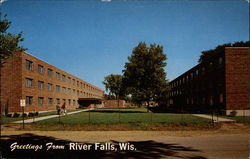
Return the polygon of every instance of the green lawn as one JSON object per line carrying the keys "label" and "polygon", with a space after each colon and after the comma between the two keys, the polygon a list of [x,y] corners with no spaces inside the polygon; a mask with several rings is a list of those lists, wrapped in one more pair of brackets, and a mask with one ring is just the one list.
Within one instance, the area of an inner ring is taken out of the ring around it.
{"label": "green lawn", "polygon": [[[190,114],[184,114],[162,113],[155,113],[147,112],[147,109],[143,108],[100,108],[88,112],[84,112],[63,116],[60,117],[60,123],[58,117],[40,121],[26,125],[27,130],[46,130],[44,131],[53,130],[175,130],[179,129],[198,130],[203,128],[208,129],[219,127],[219,123],[214,127],[210,120],[194,116]],[[4,118],[4,123],[12,122],[16,120],[20,120],[23,118]],[[39,117],[49,115],[53,115],[57,112],[52,112],[40,114],[39,113]]]}
{"label": "green lawn", "polygon": [[[124,123],[128,124],[135,123],[151,123],[151,119],[152,119],[152,123],[161,123],[165,124],[176,123],[189,123],[193,124],[198,123],[208,123],[212,121],[205,119],[193,116],[194,115],[186,114],[182,114],[184,115],[178,114],[154,113],[147,113],[143,112],[139,113],[131,113],[127,112],[125,113],[120,113],[120,123]],[[119,123],[119,113],[116,112],[112,113],[108,113],[104,111],[105,112],[83,112],[75,114],[63,116],[61,118],[61,123],[66,124],[89,124],[87,123],[96,124],[115,124]],[[59,119],[57,118],[52,118],[54,119],[50,119],[37,122],[37,123],[42,124],[54,124],[58,123]]]}
{"label": "green lawn", "polygon": [[226,118],[236,120],[236,122],[241,123],[250,123],[250,116],[244,116],[246,117],[242,116],[237,116],[233,117],[225,116],[227,117],[223,116]]}

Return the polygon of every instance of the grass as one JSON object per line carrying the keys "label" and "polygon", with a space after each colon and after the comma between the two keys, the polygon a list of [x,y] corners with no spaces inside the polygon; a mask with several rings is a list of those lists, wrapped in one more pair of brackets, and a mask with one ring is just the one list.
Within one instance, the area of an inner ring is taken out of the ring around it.
{"label": "grass", "polygon": [[246,117],[242,116],[237,116],[233,117],[227,116],[223,116],[226,118],[236,120],[237,123],[249,123],[250,125],[250,116],[244,116]]}
{"label": "grass", "polygon": [[[186,128],[194,130],[194,129],[211,128],[212,125],[210,120],[197,117],[190,114],[183,114],[161,113],[147,113],[145,109],[123,109],[123,111],[127,113],[120,113],[120,123],[119,120],[119,114],[116,108],[108,108],[110,109],[104,108],[106,109],[98,109],[93,112],[83,112],[75,114],[62,116],[59,123],[59,118],[55,118],[36,122],[32,127],[41,130],[171,130],[175,130],[181,128],[181,129]],[[109,112],[112,111],[112,113]]]}
{"label": "grass", "polygon": [[[212,129],[217,128],[221,124],[212,125],[210,120],[194,116],[190,114],[184,114],[162,113],[155,113],[147,112],[146,108],[100,108],[88,112],[84,112],[63,116],[60,117],[60,123],[58,118],[53,118],[36,122],[37,123],[26,124],[26,130],[43,130],[47,131],[52,130],[115,130],[180,130],[189,130]],[[40,114],[39,113],[39,117],[49,115],[53,115],[57,112],[52,112]],[[5,118],[5,123],[10,119]],[[12,121],[17,119],[13,118],[12,117]],[[17,120],[22,120],[20,118]]]}
{"label": "grass", "polygon": [[[120,123],[151,123],[151,118],[153,123],[166,123],[164,124],[171,123],[185,123],[183,122],[189,123],[193,123],[210,122],[210,120],[205,119],[193,116],[194,115],[187,114],[179,115],[181,114],[176,114],[156,113],[120,113]],[[94,124],[115,124],[119,123],[119,113],[113,113],[87,112],[83,112],[75,114],[60,117],[61,118],[61,123],[66,124],[74,124],[78,123],[83,124],[89,124],[87,123]],[[46,124],[51,123],[53,124],[58,123],[58,118],[52,118],[54,119],[50,119],[37,122],[41,124]],[[152,114],[152,118],[151,117]]]}

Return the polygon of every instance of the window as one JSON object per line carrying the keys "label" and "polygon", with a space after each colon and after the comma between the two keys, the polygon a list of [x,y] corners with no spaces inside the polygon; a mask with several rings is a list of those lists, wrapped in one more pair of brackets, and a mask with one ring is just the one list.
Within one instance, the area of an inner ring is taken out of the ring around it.
{"label": "window", "polygon": [[71,94],[71,90],[72,89],[68,88],[68,94]]}
{"label": "window", "polygon": [[31,88],[32,87],[33,79],[27,78],[26,79],[26,87]]}
{"label": "window", "polygon": [[75,95],[75,89],[73,89],[72,94]]}
{"label": "window", "polygon": [[77,81],[77,85],[79,88],[79,81]]}
{"label": "window", "polygon": [[210,106],[213,106],[213,96],[210,96],[209,100]]}
{"label": "window", "polygon": [[63,104],[66,104],[66,99],[64,99],[62,100]]}
{"label": "window", "polygon": [[53,85],[50,83],[48,83],[48,91],[53,91]]}
{"label": "window", "polygon": [[198,77],[199,71],[199,70],[196,70],[196,74]]}
{"label": "window", "polygon": [[220,101],[218,102],[223,103],[224,99],[223,98],[223,94],[221,94],[219,95],[219,99]]}
{"label": "window", "polygon": [[59,80],[60,80],[60,73],[58,72],[56,72],[56,79]]}
{"label": "window", "polygon": [[43,99],[45,98],[41,97],[38,97],[38,105],[43,105]]}
{"label": "window", "polygon": [[26,96],[26,105],[32,105],[33,99],[33,97],[31,96]]}
{"label": "window", "polygon": [[66,76],[64,75],[62,75],[62,81],[65,82],[66,80]]}
{"label": "window", "polygon": [[26,60],[26,69],[28,70],[32,70],[33,68],[33,62],[29,60]]}
{"label": "window", "polygon": [[60,98],[55,99],[57,100],[57,104],[60,104]]}
{"label": "window", "polygon": [[62,90],[63,93],[66,93],[66,87],[63,87]]}
{"label": "window", "polygon": [[205,104],[206,100],[206,98],[204,96],[202,99],[202,104]]}
{"label": "window", "polygon": [[38,65],[38,73],[43,74],[44,73],[44,69],[42,65]]}
{"label": "window", "polygon": [[73,85],[75,85],[75,79],[73,79]]}
{"label": "window", "polygon": [[49,106],[53,105],[53,98],[48,98],[48,104]]}
{"label": "window", "polygon": [[210,69],[213,65],[213,62],[210,62],[209,65]]}
{"label": "window", "polygon": [[40,81],[38,81],[38,89],[42,90],[43,88],[44,90],[44,82]]}
{"label": "window", "polygon": [[60,92],[60,86],[58,85],[56,85],[56,92]]}
{"label": "window", "polygon": [[77,90],[77,96],[79,96],[79,90]]}
{"label": "window", "polygon": [[73,106],[77,105],[76,104],[76,101],[74,99],[73,101]]}
{"label": "window", "polygon": [[53,70],[52,69],[48,69],[48,76],[51,77],[52,77],[53,73]]}
{"label": "window", "polygon": [[221,65],[223,62],[223,58],[221,56],[218,60],[218,63]]}
{"label": "window", "polygon": [[71,81],[71,78],[69,76],[68,78],[68,82],[70,85]]}
{"label": "window", "polygon": [[68,99],[68,104],[70,107],[71,103],[71,99]]}

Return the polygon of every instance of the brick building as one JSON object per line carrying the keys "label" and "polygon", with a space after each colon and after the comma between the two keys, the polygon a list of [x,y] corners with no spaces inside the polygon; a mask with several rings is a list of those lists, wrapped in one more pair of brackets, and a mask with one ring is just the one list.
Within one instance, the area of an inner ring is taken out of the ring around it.
{"label": "brick building", "polygon": [[66,104],[70,110],[78,107],[80,102],[81,103],[86,106],[93,104],[101,103],[100,101],[103,97],[103,91],[97,87],[78,78],[53,66],[37,58],[26,53],[19,52],[14,54],[13,58],[9,58],[1,69],[0,87],[1,93],[1,111],[4,112],[7,108],[9,112],[19,112],[23,110],[20,106],[20,99],[25,99],[26,103],[25,112],[34,111],[40,111],[55,110],[56,103],[57,104],[67,103]]}
{"label": "brick building", "polygon": [[103,101],[104,107],[128,107],[129,105],[130,104],[125,102],[127,101],[123,100],[119,100],[119,103],[118,100],[105,100]]}
{"label": "brick building", "polygon": [[224,52],[217,53],[207,61],[200,63],[170,82],[170,88],[171,88],[169,100],[169,106],[180,111],[199,112],[220,111],[220,113],[226,113],[227,115],[234,110],[237,111],[237,115],[250,115],[250,47],[226,47]]}

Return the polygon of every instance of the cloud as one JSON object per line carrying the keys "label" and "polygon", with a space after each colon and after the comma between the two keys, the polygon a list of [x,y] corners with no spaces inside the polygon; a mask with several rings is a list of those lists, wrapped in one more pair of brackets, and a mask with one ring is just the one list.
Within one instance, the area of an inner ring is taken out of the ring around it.
{"label": "cloud", "polygon": [[6,0],[0,0],[0,5],[4,2],[8,1]]}

